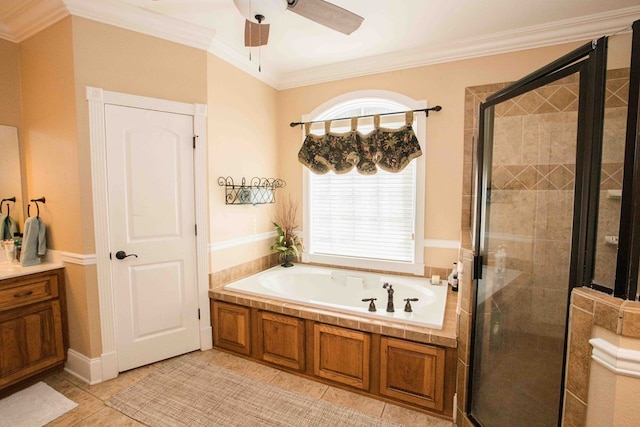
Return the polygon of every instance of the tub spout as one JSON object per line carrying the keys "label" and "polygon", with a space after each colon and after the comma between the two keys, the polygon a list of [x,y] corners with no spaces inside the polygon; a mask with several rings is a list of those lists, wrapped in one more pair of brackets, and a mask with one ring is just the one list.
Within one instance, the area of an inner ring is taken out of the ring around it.
{"label": "tub spout", "polygon": [[393,297],[394,292],[393,288],[391,284],[385,282],[383,285],[383,289],[387,289],[388,295],[388,301],[386,311],[389,312],[395,312],[394,308]]}

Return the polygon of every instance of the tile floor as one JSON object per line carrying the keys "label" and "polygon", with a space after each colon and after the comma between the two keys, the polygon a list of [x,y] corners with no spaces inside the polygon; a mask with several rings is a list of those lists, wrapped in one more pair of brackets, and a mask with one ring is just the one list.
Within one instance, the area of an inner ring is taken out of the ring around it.
{"label": "tile floor", "polygon": [[[328,401],[410,427],[450,427],[453,423],[414,411],[299,377],[261,364],[213,349],[208,351],[191,353],[190,357],[196,357],[207,363],[216,364],[254,378],[271,383],[277,386],[305,394],[314,398]],[[115,379],[91,386],[80,381],[66,372],[56,373],[46,378],[44,382],[77,403],[78,407],[47,425],[50,426],[141,426],[142,424],[105,405],[104,401],[125,388],[144,378],[165,362],[158,363],[122,373]]]}

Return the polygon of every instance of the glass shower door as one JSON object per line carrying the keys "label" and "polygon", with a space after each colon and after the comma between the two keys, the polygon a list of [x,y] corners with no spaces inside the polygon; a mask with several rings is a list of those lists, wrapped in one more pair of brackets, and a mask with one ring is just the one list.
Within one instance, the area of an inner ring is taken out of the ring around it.
{"label": "glass shower door", "polygon": [[476,219],[476,286],[469,399],[470,415],[475,422],[484,426],[558,426],[562,400],[565,344],[570,288],[574,286],[576,257],[576,228],[581,228],[580,216],[584,177],[584,133],[585,99],[581,100],[584,80],[590,77],[588,59],[570,65],[520,86],[509,94],[494,97],[481,105],[480,112],[478,209]]}

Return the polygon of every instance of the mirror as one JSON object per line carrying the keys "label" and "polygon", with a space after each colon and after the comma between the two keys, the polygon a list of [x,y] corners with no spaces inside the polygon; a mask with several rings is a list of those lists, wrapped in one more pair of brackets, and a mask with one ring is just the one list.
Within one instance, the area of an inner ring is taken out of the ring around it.
{"label": "mirror", "polygon": [[9,126],[0,125],[0,199],[9,199],[15,197],[15,202],[11,201],[6,201],[2,203],[2,215],[6,215],[9,210],[10,216],[18,223],[19,231],[23,230],[24,219],[23,215],[24,211],[23,206],[24,206],[22,194],[22,181],[20,163],[20,153],[17,128]]}

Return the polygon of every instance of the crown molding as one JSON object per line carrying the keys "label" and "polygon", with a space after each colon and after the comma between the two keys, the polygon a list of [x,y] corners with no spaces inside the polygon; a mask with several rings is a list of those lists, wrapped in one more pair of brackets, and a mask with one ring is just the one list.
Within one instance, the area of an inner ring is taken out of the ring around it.
{"label": "crown molding", "polygon": [[494,33],[484,37],[472,38],[428,48],[393,53],[337,63],[284,74],[279,77],[277,89],[285,89],[374,74],[486,56],[558,44],[582,41],[615,33],[630,26],[634,20],[640,19],[640,6],[637,6],[578,18],[570,19],[509,31]]}
{"label": "crown molding", "polygon": [[69,14],[62,0],[25,0],[27,1],[14,2],[7,11],[8,20],[4,25],[0,26],[0,38],[16,43],[23,41],[40,31],[48,27],[69,15]]}
{"label": "crown molding", "polygon": [[63,0],[69,12],[73,15],[134,31],[203,50],[208,50],[215,35],[215,30],[207,28],[163,15],[150,12],[132,5],[115,0],[88,1],[84,0]]}

